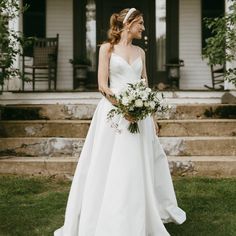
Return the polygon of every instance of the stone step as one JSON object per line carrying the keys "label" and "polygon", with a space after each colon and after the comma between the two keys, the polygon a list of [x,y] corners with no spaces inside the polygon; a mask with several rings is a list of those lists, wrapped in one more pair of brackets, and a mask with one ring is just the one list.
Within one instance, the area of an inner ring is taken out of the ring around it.
{"label": "stone step", "polygon": [[[87,120],[91,119],[94,113],[96,106],[95,104],[36,104],[34,105],[8,105],[0,107],[0,119],[3,120],[68,120],[78,120],[83,119]],[[177,104],[179,105],[170,104],[170,109],[164,115],[160,114],[157,115],[158,119],[219,119],[236,119],[236,104],[231,105],[223,104],[183,104],[185,105]]]}
{"label": "stone step", "polygon": [[[77,157],[79,156],[84,143],[84,138],[36,138],[33,137],[29,138],[0,138],[0,156],[26,156],[37,157],[41,156],[56,157],[61,157],[66,156]],[[172,156],[236,156],[236,137],[160,137],[160,141],[167,155]]]}
{"label": "stone step", "polygon": [[[236,177],[236,158],[231,156],[193,156],[189,157],[175,156],[168,156],[169,165],[172,176],[198,176],[221,177]],[[78,162],[78,158],[64,157],[66,158],[56,157],[52,158],[40,157],[31,158],[29,157],[12,157],[10,158],[0,159],[0,174],[25,174],[36,175],[57,176],[72,177],[74,173],[76,166]]]}
{"label": "stone step", "polygon": [[53,157],[62,157],[66,156],[79,157],[82,148],[84,143],[85,138],[59,138],[55,137],[49,138],[37,138],[31,137],[33,138],[0,138],[0,156],[19,156],[40,157],[44,156]]}
{"label": "stone step", "polygon": [[[23,93],[11,92],[4,92],[0,95],[1,103],[2,104],[6,105],[7,104],[97,104],[98,102],[102,97],[101,93],[97,92],[75,92],[77,91],[71,92],[42,92],[36,91],[38,92],[27,92]],[[218,97],[214,97],[214,99],[220,98]]]}
{"label": "stone step", "polygon": [[91,122],[90,120],[35,120],[31,121],[0,121],[0,137],[62,137],[81,138],[85,138]]}
{"label": "stone step", "polygon": [[179,175],[183,176],[188,175],[198,176],[219,177],[236,177],[236,156],[168,156],[169,164],[171,170],[174,175]]}
{"label": "stone step", "polygon": [[[101,93],[97,92],[79,92],[73,91],[63,92],[58,91],[54,92],[24,92],[26,93],[19,92],[3,92],[0,96],[1,104],[97,104],[102,97]],[[221,98],[225,93],[225,91],[218,91],[200,90],[198,91],[161,91],[160,94],[162,93],[166,99],[168,103],[175,104],[187,104],[206,103],[208,104],[221,103]],[[236,93],[235,91],[230,91],[234,96]]]}
{"label": "stone step", "polygon": [[[0,121],[0,137],[62,137],[81,138],[85,138],[90,125],[91,120],[40,120],[26,121]],[[157,120],[160,128],[160,132],[159,136],[164,137],[194,136],[236,136],[236,119],[208,119],[200,120],[197,119],[193,120]]]}
{"label": "stone step", "polygon": [[159,115],[158,119],[176,119],[174,120],[183,119],[232,119],[236,119],[236,104],[206,104],[199,104],[183,105],[177,104],[179,105],[174,105],[170,107],[169,111],[167,112],[163,115]]}
{"label": "stone step", "polygon": [[171,137],[190,136],[194,137],[195,136],[236,136],[236,119],[207,119],[199,120],[193,119],[195,120],[159,120],[157,121],[159,125],[160,129],[159,137]]}
{"label": "stone step", "polygon": [[73,158],[69,157],[65,158],[61,158],[53,157],[55,158],[39,157],[34,157],[36,158],[28,157],[10,157],[4,159],[0,158],[0,173],[3,174],[28,174],[33,175],[56,176],[72,176],[74,173],[78,160],[78,158]]}

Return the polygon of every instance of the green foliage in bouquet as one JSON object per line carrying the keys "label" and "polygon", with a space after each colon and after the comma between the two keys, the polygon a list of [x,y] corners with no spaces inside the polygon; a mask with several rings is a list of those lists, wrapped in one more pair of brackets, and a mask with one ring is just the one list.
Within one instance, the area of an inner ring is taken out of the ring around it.
{"label": "green foliage in bouquet", "polygon": [[[145,119],[147,117],[152,115],[158,111],[163,113],[167,111],[168,107],[163,104],[163,93],[160,99],[158,96],[158,91],[153,91],[147,87],[144,80],[141,80],[136,83],[132,84],[130,83],[122,92],[117,95],[113,95],[117,102],[115,108],[111,109],[107,115],[108,120],[112,120],[114,116],[119,115],[132,117],[133,121],[129,123],[128,130],[132,133],[139,133],[138,121]],[[113,126],[118,127],[118,123]]]}

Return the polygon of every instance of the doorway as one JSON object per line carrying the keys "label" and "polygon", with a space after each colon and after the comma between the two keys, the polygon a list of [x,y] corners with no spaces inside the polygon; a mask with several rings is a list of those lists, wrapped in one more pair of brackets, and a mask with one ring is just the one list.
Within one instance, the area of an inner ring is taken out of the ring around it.
{"label": "doorway", "polygon": [[[141,11],[143,14],[145,25],[145,29],[141,40],[134,41],[134,43],[144,49],[146,53],[146,63],[149,85],[152,87],[161,82],[168,84],[168,80],[165,65],[167,63],[172,59],[178,57],[179,53],[178,30],[178,10],[179,0],[155,0],[151,1],[137,0],[121,0],[117,1],[105,0],[74,0],[74,56],[88,55],[88,53],[93,61],[92,69],[88,73],[87,85],[88,91],[97,91],[97,65],[99,45],[106,40],[110,17],[112,13],[117,12],[125,8],[129,8],[133,7]],[[165,21],[165,35],[160,35],[158,31],[158,18]],[[165,8],[165,15],[161,19],[157,10],[159,6]],[[88,37],[92,37],[88,46]],[[88,50],[89,47],[93,49],[90,53]]]}
{"label": "doorway", "polygon": [[153,80],[154,76],[153,72],[154,64],[156,59],[155,50],[155,1],[151,1],[129,0],[130,1],[124,0],[115,1],[105,0],[97,0],[97,38],[98,44],[102,42],[106,39],[107,33],[108,28],[109,30],[109,23],[110,17],[113,13],[118,12],[125,8],[129,8],[133,7],[139,10],[143,13],[143,16],[145,24],[145,31],[143,32],[143,36],[141,40],[134,40],[134,44],[139,46],[145,50],[146,54],[146,64],[149,81],[150,84],[153,84]]}

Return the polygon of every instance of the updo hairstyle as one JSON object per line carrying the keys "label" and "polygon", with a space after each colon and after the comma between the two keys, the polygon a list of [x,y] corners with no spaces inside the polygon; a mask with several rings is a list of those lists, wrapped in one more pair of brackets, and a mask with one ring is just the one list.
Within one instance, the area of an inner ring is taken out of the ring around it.
{"label": "updo hairstyle", "polygon": [[[118,13],[113,13],[110,18],[110,28],[108,31],[108,41],[110,44],[111,45],[110,50],[112,50],[115,44],[116,44],[120,41],[121,33],[123,30],[124,26],[123,21],[130,9],[128,8],[122,10]],[[126,22],[124,23],[128,23],[128,24],[134,20],[136,18],[142,16],[142,13],[138,10],[136,9],[128,18]]]}

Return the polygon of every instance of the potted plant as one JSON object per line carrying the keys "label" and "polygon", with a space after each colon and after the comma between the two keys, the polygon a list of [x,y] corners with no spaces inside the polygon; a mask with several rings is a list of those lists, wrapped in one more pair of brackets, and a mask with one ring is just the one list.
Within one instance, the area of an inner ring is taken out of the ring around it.
{"label": "potted plant", "polygon": [[84,91],[86,90],[85,83],[87,77],[88,67],[91,66],[91,60],[85,57],[75,57],[74,59],[70,59],[69,61],[73,66],[74,81],[75,89],[79,91]]}
{"label": "potted plant", "polygon": [[171,83],[171,88],[174,89],[179,89],[180,72],[180,67],[184,66],[184,61],[181,59],[177,58],[173,58],[169,60],[167,64],[164,65],[167,67],[167,70],[169,82]]}

